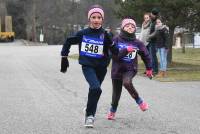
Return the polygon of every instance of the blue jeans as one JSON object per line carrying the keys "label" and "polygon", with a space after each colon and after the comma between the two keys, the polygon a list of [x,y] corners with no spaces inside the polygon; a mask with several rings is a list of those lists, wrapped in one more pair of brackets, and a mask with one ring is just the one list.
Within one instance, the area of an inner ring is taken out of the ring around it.
{"label": "blue jeans", "polygon": [[149,43],[147,47],[147,48],[149,51],[152,62],[152,65],[153,73],[157,74],[158,72],[158,61],[156,53],[157,53],[156,46],[156,44],[154,43]]}
{"label": "blue jeans", "polygon": [[95,116],[96,111],[97,107],[97,104],[100,97],[102,91],[100,86],[101,86],[102,83],[104,79],[107,72],[107,68],[106,67],[102,67],[96,68],[88,66],[82,66],[82,70],[86,80],[87,80],[87,81],[89,85],[89,89],[87,105],[86,112],[86,116],[90,116],[91,115]]}
{"label": "blue jeans", "polygon": [[96,68],[88,66],[82,66],[82,70],[86,80],[87,80],[87,81],[89,85],[89,89],[92,90],[99,89],[104,79],[107,72],[107,68],[106,67],[102,67]]}
{"label": "blue jeans", "polygon": [[160,71],[166,71],[167,69],[167,50],[164,48],[158,48],[158,52],[160,57]]}

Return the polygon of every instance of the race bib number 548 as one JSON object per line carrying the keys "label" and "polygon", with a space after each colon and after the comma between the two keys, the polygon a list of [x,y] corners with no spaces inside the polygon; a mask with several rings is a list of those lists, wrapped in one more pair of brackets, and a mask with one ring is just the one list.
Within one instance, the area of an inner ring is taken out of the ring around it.
{"label": "race bib number 548", "polygon": [[81,50],[80,55],[81,55],[97,58],[101,58],[103,55],[103,41],[102,41],[99,39],[93,39],[87,38],[85,37],[82,42],[81,46]]}

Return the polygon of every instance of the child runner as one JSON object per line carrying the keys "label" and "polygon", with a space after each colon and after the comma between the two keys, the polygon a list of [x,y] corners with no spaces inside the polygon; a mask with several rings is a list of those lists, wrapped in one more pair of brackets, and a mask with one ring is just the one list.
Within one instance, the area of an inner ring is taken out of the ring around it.
{"label": "child runner", "polygon": [[74,37],[69,37],[64,44],[61,53],[62,58],[61,61],[61,72],[65,73],[66,72],[68,67],[69,67],[68,57],[70,46],[73,44],[78,44],[79,46],[79,62],[82,66],[82,71],[85,78],[89,85],[88,101],[87,102],[85,120],[85,127],[93,127],[95,114],[96,113],[97,105],[99,99],[102,92],[101,87],[101,85],[107,72],[107,67],[110,61],[109,54],[108,56],[108,51],[111,47],[112,43],[112,40],[102,27],[102,25],[104,18],[104,12],[100,5],[93,5],[88,12],[88,17],[89,27],[80,31],[78,31]]}
{"label": "child runner", "polygon": [[121,95],[122,89],[122,85],[127,89],[129,93],[139,106],[142,111],[144,111],[148,109],[148,104],[145,102],[143,100],[139,95],[132,83],[132,79],[133,79],[137,72],[138,61],[137,58],[137,54],[139,54],[144,62],[146,67],[146,74],[148,77],[152,77],[152,70],[150,57],[148,51],[145,46],[141,41],[137,40],[135,35],[136,29],[136,24],[134,20],[130,18],[125,18],[122,22],[121,26],[121,30],[120,35],[114,38],[114,43],[118,46],[119,50],[118,54],[113,54],[112,59],[112,69],[111,73],[113,89],[112,97],[112,101],[110,110],[107,116],[107,119],[112,120],[115,118],[115,114],[117,110],[119,100]]}

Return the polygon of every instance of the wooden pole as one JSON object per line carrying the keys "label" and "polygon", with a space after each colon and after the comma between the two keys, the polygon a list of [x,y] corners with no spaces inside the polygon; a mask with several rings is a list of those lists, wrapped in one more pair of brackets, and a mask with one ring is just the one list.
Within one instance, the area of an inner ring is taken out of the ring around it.
{"label": "wooden pole", "polygon": [[10,16],[5,16],[5,32],[12,32],[12,17]]}

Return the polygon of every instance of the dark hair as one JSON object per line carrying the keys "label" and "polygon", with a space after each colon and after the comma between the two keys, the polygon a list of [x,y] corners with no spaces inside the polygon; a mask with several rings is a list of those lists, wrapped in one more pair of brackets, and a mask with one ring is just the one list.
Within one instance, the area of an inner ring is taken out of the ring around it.
{"label": "dark hair", "polygon": [[167,20],[160,16],[160,18],[159,16],[156,20],[158,19],[164,24],[162,25],[166,24]]}
{"label": "dark hair", "polygon": [[159,9],[157,8],[153,8],[151,11],[151,12],[153,15],[158,16],[159,14]]}
{"label": "dark hair", "polygon": [[162,17],[160,17],[156,18],[162,22],[164,21]]}

